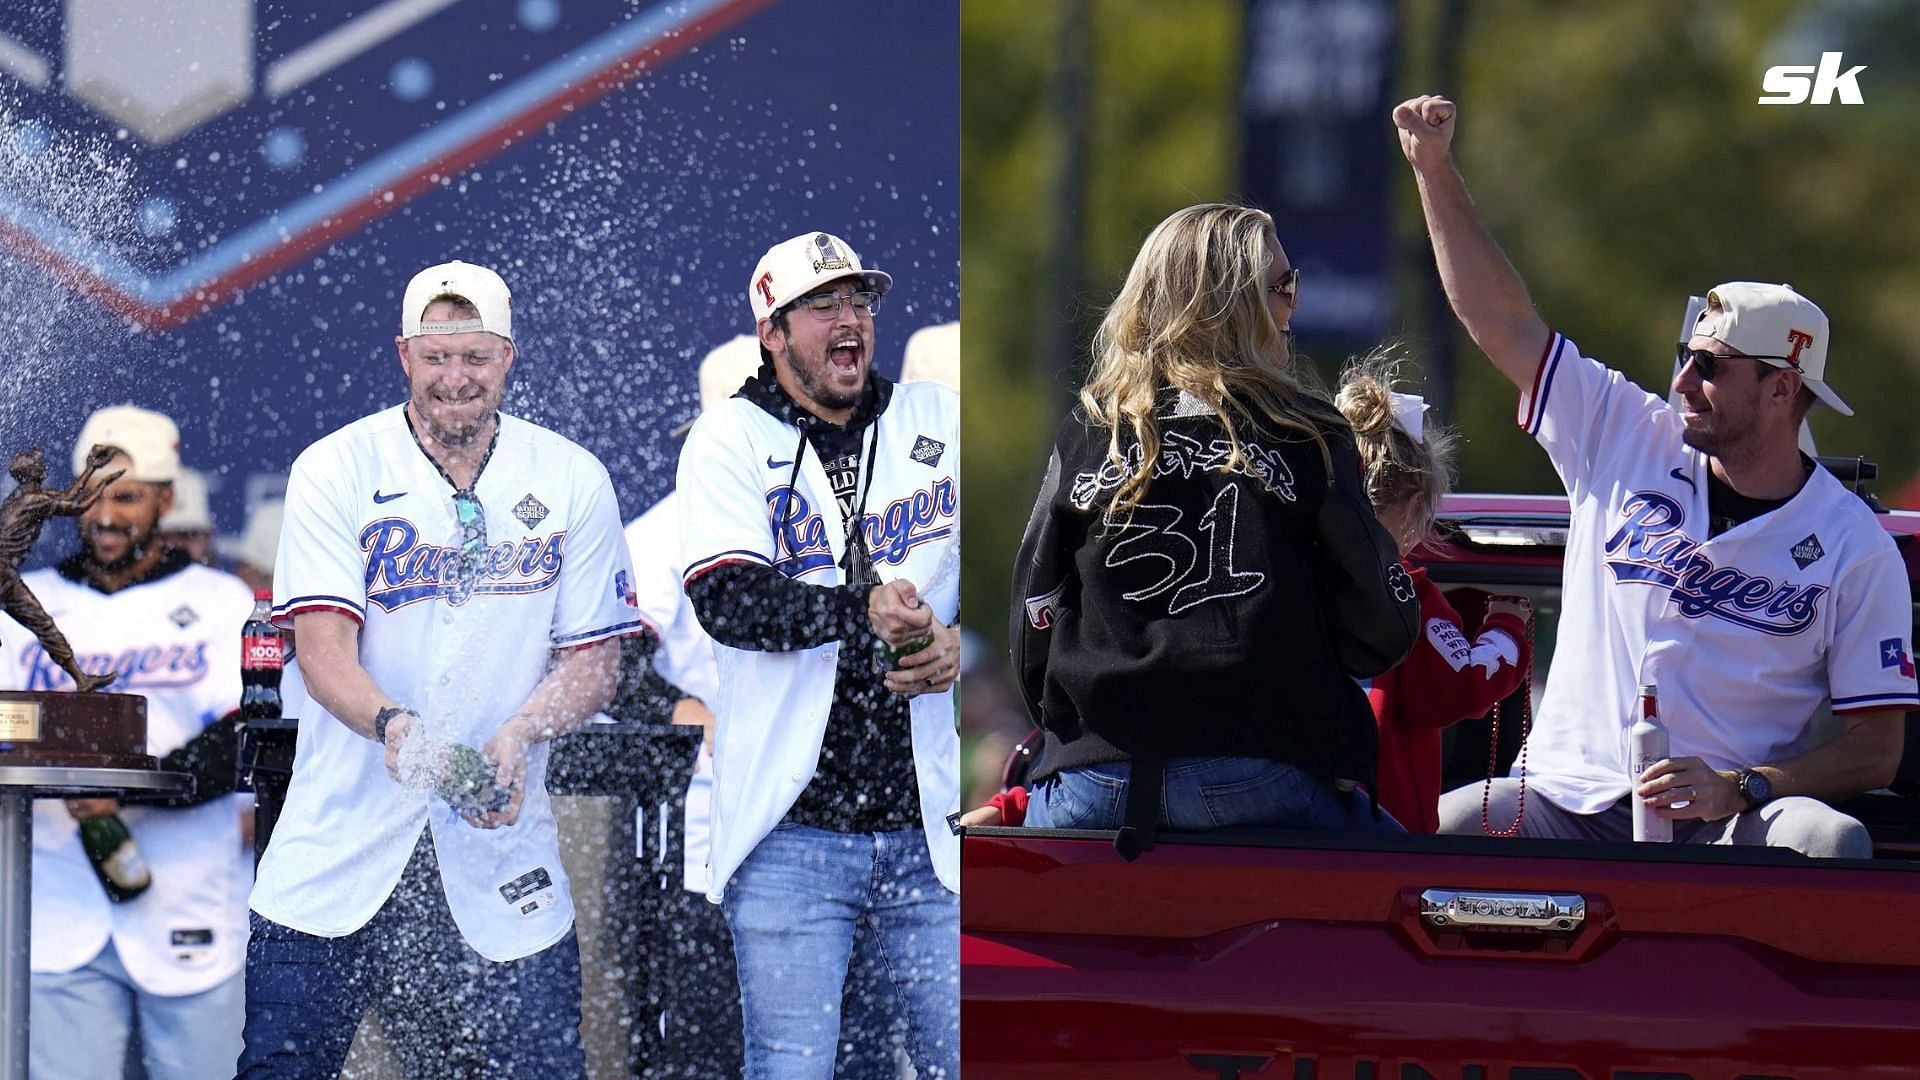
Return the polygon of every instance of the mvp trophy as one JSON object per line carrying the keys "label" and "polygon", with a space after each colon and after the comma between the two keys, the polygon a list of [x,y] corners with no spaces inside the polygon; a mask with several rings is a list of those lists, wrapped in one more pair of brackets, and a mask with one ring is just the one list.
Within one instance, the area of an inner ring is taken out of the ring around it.
{"label": "mvp trophy", "polygon": [[146,752],[146,700],[138,695],[98,692],[114,680],[114,673],[92,674],[80,670],[70,645],[22,580],[19,569],[49,517],[83,514],[122,473],[95,475],[114,455],[107,447],[94,446],[83,472],[66,490],[43,488],[47,466],[38,448],[15,455],[9,471],[19,487],[0,504],[0,604],[7,615],[36,635],[47,655],[75,679],[76,691],[0,691],[0,1025],[0,1080],[27,1080],[29,1030],[32,838],[32,800],[37,797],[118,796],[133,791],[170,795],[184,791],[191,780],[182,774],[156,772],[156,760]]}

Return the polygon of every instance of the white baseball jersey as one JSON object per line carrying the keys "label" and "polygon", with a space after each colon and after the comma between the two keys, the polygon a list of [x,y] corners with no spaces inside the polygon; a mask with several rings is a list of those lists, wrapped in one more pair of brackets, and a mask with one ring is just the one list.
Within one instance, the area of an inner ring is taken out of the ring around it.
{"label": "white baseball jersey", "polygon": [[[31,968],[38,972],[68,972],[89,963],[111,939],[129,974],[146,992],[167,996],[200,993],[234,976],[243,968],[247,935],[246,901],[252,878],[252,856],[239,831],[245,798],[229,795],[187,809],[123,806],[119,814],[152,869],[152,886],[140,896],[117,905],[108,899],[81,845],[77,824],[59,799],[36,800],[33,829]],[[119,672],[108,692],[144,695],[148,709],[148,752],[158,757],[175,750],[240,704],[240,632],[253,607],[252,592],[239,578],[194,563],[170,574],[108,594],[44,568],[24,576],[27,584],[65,633],[83,670]],[[45,653],[33,633],[0,616],[0,685],[25,690],[73,690],[73,682]]]}
{"label": "white baseball jersey", "polygon": [[[658,644],[651,659],[654,670],[665,680],[711,707],[718,696],[719,678],[712,640],[701,625],[682,587],[685,560],[682,556],[677,492],[671,492],[626,527],[625,537],[634,572],[639,611],[658,632]],[[706,892],[706,863],[709,855],[712,763],[703,739],[686,795],[683,819],[683,881],[687,891]]]}
{"label": "white baseball jersey", "polygon": [[[799,431],[738,396],[702,414],[687,438],[679,461],[678,484],[687,583],[717,567],[738,561],[772,566],[786,576],[822,586],[843,584],[844,520],[817,452],[806,449],[794,491],[788,487]],[[788,653],[747,651],[715,644],[721,680],[716,712],[715,780],[709,898],[718,902],[733,871],[786,814],[815,773],[832,703],[840,641]],[[896,384],[887,407],[876,419],[878,447],[863,526],[876,571],[883,581],[904,577],[916,583],[938,619],[950,625],[958,613],[958,575],[952,571],[959,537],[959,397],[938,383]],[[959,807],[958,745],[952,692],[919,695],[911,700],[912,745],[925,832],[935,873],[949,889],[958,892],[958,843],[944,817]]]}
{"label": "white baseball jersey", "polygon": [[[490,548],[477,585],[463,604],[454,588],[460,537],[450,486],[413,439],[399,406],[354,422],[308,447],[291,469],[275,584],[275,621],[287,626],[302,611],[332,610],[359,620],[359,662],[385,693],[423,716],[416,733],[436,733],[478,748],[515,712],[545,675],[553,652],[640,630],[616,500],[605,469],[590,453],[551,432],[502,413],[496,448],[476,483]],[[389,778],[381,745],[353,732],[309,696],[301,712],[291,785],[251,899],[253,911],[290,928],[327,938],[351,934],[374,916],[398,882],[424,823],[431,831],[449,908],[467,943],[498,962],[528,956],[563,938],[573,923],[573,910],[545,780],[549,746],[539,742],[528,751],[527,793],[516,825],[496,830],[472,828],[441,800]]]}
{"label": "white baseball jersey", "polygon": [[1684,444],[1681,414],[1555,335],[1519,408],[1518,422],[1545,447],[1569,494],[1572,518],[1563,572],[1563,608],[1557,648],[1530,742],[1529,781],[1549,801],[1574,812],[1600,812],[1630,791],[1625,740],[1640,683],[1656,684],[1660,717],[1670,732],[1672,757],[1698,756],[1722,770],[1784,760],[1808,749],[1809,720],[1828,698],[1835,712],[1917,707],[1908,582],[1897,548],[1862,501],[1818,467],[1786,505],[1708,538],[1708,456]]}

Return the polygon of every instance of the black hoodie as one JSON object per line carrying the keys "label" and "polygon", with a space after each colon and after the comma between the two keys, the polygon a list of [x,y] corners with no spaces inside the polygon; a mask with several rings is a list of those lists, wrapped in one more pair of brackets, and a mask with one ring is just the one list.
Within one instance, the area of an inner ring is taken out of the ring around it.
{"label": "black hoodie", "polygon": [[[873,832],[922,828],[917,778],[912,753],[909,700],[886,689],[883,670],[874,659],[886,655],[867,618],[868,595],[875,582],[855,580],[864,564],[854,564],[843,586],[820,586],[793,579],[764,564],[732,563],[703,574],[688,586],[688,595],[703,626],[717,643],[749,651],[791,651],[842,640],[826,731],[816,773],[784,821],[837,832]],[[795,429],[796,449],[791,484],[809,447],[825,464],[853,457],[859,491],[864,494],[874,421],[890,403],[894,385],[876,372],[869,372],[868,384],[846,425],[830,424],[804,409],[779,386],[771,365],[766,362],[737,394]]]}

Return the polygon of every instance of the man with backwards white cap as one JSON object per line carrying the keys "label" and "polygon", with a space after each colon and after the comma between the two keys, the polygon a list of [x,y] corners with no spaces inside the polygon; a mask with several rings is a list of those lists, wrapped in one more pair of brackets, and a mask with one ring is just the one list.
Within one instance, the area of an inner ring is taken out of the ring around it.
{"label": "man with backwards white cap", "polygon": [[[1529,742],[1526,773],[1494,782],[1485,811],[1479,783],[1442,796],[1441,832],[1506,828],[1518,815],[1521,835],[1605,839],[1631,837],[1632,797],[1644,798],[1682,842],[1781,846],[1820,856],[1871,857],[1865,826],[1827,804],[1890,783],[1900,755],[1904,711],[1920,705],[1912,656],[1910,598],[1901,556],[1866,504],[1797,449],[1797,429],[1816,403],[1848,416],[1852,411],[1825,381],[1830,329],[1824,312],[1788,285],[1738,281],[1717,285],[1678,355],[1677,409],[1582,353],[1537,317],[1524,284],[1481,223],[1450,155],[1457,109],[1446,99],[1422,96],[1399,105],[1392,116],[1417,182],[1443,284],[1457,316],[1481,349],[1521,391],[1518,422],[1544,446],[1568,490],[1571,510],[1559,645]],[[1672,754],[1636,776],[1628,770],[1625,735],[1641,684],[1655,684]],[[1811,717],[1830,701],[1840,734],[1814,746]]]}
{"label": "man with backwards white cap", "polygon": [[[296,629],[306,692],[291,783],[254,890],[242,1077],[335,1077],[364,1011],[376,1006],[403,1066],[414,1077],[583,1076],[579,965],[571,899],[545,783],[549,740],[585,721],[612,697],[620,636],[641,631],[613,488],[604,467],[577,444],[498,410],[515,356],[508,287],[492,270],[459,261],[424,269],[406,287],[396,348],[410,400],[345,426],[302,452],[290,472],[275,580],[275,620]],[[504,805],[456,810],[424,784],[401,784],[399,768],[446,741],[479,748],[497,767],[492,781],[509,796]],[[452,1015],[459,1029],[421,1022]]]}
{"label": "man with backwards white cap", "polygon": [[[73,450],[76,474],[96,444],[112,449],[105,471],[125,470],[78,519],[79,552],[24,579],[71,637],[87,672],[114,671],[112,691],[144,695],[147,701],[148,751],[163,758],[163,768],[193,772],[198,782],[192,794],[137,806],[109,798],[38,800],[34,816],[31,1075],[49,1080],[119,1080],[136,1016],[146,1074],[153,1080],[181,1080],[230,1075],[240,1047],[247,894],[253,866],[235,823],[241,806],[232,793],[238,732],[227,717],[239,704],[239,633],[252,608],[251,592],[237,578],[194,562],[158,541],[157,529],[180,473],[177,430],[170,418],[132,405],[101,409],[88,419]],[[150,887],[118,903],[110,899],[84,853],[77,822],[118,814],[150,868]],[[31,635],[0,619],[0,687],[31,690],[71,690],[73,681]]]}
{"label": "man with backwards white cap", "polygon": [[[908,1049],[922,1077],[958,1075],[958,844],[944,818],[958,807],[958,747],[951,690],[957,672],[958,398],[934,382],[897,386],[871,371],[876,309],[893,279],[864,265],[844,239],[812,231],[776,245],[759,260],[747,287],[763,364],[739,392],[702,413],[688,437],[677,468],[686,593],[715,646],[719,670],[709,897],[722,904],[732,933],[742,992],[747,1076],[824,1078],[832,1075],[838,1042],[876,1040],[883,1032],[842,1032],[839,1004],[857,926],[866,925],[886,962],[881,977],[854,991],[879,996],[908,1021]],[[882,645],[903,648],[896,662]]]}

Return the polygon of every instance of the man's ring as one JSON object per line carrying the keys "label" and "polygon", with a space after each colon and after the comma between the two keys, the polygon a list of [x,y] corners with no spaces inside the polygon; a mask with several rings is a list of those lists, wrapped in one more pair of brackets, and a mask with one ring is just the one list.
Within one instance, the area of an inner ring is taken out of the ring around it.
{"label": "man's ring", "polygon": [[1686,788],[1687,794],[1686,798],[1689,802],[1694,799],[1697,793],[1696,788],[1690,785]]}

